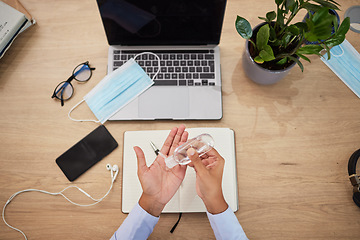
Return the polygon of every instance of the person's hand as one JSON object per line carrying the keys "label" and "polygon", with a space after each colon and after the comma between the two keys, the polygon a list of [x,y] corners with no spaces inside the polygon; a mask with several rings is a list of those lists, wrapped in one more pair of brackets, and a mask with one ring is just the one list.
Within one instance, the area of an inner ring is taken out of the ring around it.
{"label": "person's hand", "polygon": [[[170,169],[167,169],[165,163],[164,158],[159,155],[151,165],[150,167],[147,167],[143,151],[138,147],[134,147],[137,158],[138,166],[138,175],[143,191],[141,198],[140,196],[139,204],[144,210],[154,216],[159,216],[165,206],[171,199],[174,195],[185,177],[186,167],[188,166],[178,165]],[[185,126],[182,125],[178,128],[176,127],[171,130],[160,151],[163,154],[167,156],[172,155],[176,147],[186,142],[189,134],[185,130]]]}
{"label": "person's hand", "polygon": [[194,167],[196,174],[196,187],[197,193],[204,203],[209,213],[213,214],[217,214],[225,211],[228,207],[228,206],[223,196],[222,189],[222,178],[225,161],[217,151],[213,148],[207,153],[200,157],[196,151],[192,148],[187,150],[187,154],[191,161],[190,166]]}

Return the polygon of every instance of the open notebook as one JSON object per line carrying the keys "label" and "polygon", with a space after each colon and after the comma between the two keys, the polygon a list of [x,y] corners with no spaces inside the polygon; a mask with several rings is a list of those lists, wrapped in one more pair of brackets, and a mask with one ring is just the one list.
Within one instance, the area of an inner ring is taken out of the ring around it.
{"label": "open notebook", "polygon": [[[137,176],[137,162],[135,153],[132,147],[137,146],[141,147],[144,152],[148,167],[155,160],[156,155],[150,144],[150,140],[160,149],[164,142],[170,131],[166,130],[150,131],[125,131],[124,136],[123,165],[122,200],[122,212],[129,213],[141,196],[142,190],[140,183]],[[191,128],[185,130],[189,132],[189,139],[197,136],[203,133],[208,133],[214,138],[215,142],[214,148],[225,158],[225,163],[222,186],[225,199],[233,211],[238,211],[238,205],[237,182],[236,165],[235,148],[234,131],[228,128]],[[188,212],[205,212],[206,209],[201,199],[197,196],[195,184],[196,176],[194,169],[188,166],[185,178],[177,192],[171,200],[166,206],[163,211],[165,213]]]}

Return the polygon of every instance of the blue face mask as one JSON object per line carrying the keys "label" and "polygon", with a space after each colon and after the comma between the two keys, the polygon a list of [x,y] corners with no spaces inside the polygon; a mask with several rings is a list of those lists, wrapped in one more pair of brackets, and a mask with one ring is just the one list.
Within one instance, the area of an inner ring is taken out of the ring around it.
{"label": "blue face mask", "polygon": [[328,61],[325,53],[321,59],[341,80],[360,98],[360,55],[352,45],[345,39],[343,43],[334,47],[330,49],[331,57]]}
{"label": "blue face mask", "polygon": [[[68,115],[71,120],[78,121],[91,121],[105,123],[106,121],[123,107],[137,97],[155,83],[154,82],[135,61],[134,59],[130,59],[123,65],[108,75],[102,80],[77,104],[70,110]],[[85,101],[98,120],[79,120],[75,119],[70,116],[71,112],[84,101]]]}

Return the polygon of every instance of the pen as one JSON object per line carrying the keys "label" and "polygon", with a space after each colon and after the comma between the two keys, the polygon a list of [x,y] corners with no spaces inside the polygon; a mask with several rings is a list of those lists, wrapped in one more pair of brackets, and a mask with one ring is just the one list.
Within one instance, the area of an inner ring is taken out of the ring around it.
{"label": "pen", "polygon": [[154,151],[157,156],[159,154],[159,150],[155,145],[154,143],[150,141],[150,144]]}

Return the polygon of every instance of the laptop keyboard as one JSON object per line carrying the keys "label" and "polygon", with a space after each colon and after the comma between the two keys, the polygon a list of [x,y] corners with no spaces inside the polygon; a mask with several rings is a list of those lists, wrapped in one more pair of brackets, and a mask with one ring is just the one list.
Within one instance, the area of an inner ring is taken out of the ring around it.
{"label": "laptop keyboard", "polygon": [[[158,55],[160,59],[160,71],[154,80],[155,84],[153,85],[164,86],[215,86],[214,50],[152,50],[152,52]],[[159,63],[157,58],[151,54],[145,54],[138,57],[136,60],[148,75],[152,78],[159,68]],[[144,51],[122,50],[114,50],[114,61],[113,70],[115,70],[137,54],[141,53]]]}

